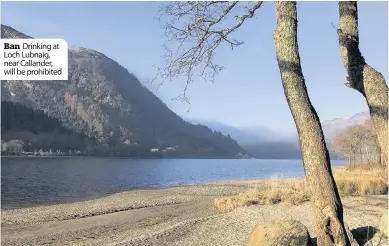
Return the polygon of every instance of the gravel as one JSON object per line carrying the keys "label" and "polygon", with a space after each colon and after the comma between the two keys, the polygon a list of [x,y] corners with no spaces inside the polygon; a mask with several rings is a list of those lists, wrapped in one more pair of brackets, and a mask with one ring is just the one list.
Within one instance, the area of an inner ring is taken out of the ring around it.
{"label": "gravel", "polygon": [[[89,245],[116,245],[120,246],[147,245],[169,246],[180,245],[190,246],[198,245],[205,246],[209,245],[232,246],[247,245],[249,235],[258,226],[264,223],[278,220],[293,219],[302,222],[308,229],[312,237],[315,236],[313,219],[310,204],[306,203],[296,206],[291,206],[284,204],[251,206],[238,208],[231,212],[223,214],[215,211],[212,206],[213,201],[216,197],[236,194],[244,190],[249,186],[255,184],[255,181],[234,181],[195,185],[188,185],[159,190],[141,190],[124,192],[89,201],[2,211],[2,245]],[[345,211],[344,216],[347,223],[351,229],[363,228],[367,226],[378,227],[380,217],[387,208],[387,197],[348,197],[342,199]]]}

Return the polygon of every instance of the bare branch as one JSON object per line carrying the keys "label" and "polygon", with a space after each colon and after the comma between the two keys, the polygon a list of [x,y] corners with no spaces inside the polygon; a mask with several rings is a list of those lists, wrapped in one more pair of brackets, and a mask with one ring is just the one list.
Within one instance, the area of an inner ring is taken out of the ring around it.
{"label": "bare branch", "polygon": [[166,45],[165,48],[166,52],[164,56],[165,64],[159,71],[157,76],[162,78],[161,84],[168,80],[182,76],[185,76],[186,84],[182,95],[176,98],[189,103],[187,99],[187,91],[188,87],[193,81],[194,77],[199,76],[206,80],[214,81],[216,75],[225,68],[214,62],[216,50],[223,43],[229,45],[232,49],[244,43],[236,39],[231,35],[248,19],[253,18],[255,13],[261,6],[263,2],[240,2],[236,1],[232,2],[226,1],[191,1],[189,2],[174,2],[164,3],[160,8],[160,15],[158,18],[165,31],[165,35],[169,38],[169,46],[174,46],[173,50]]}
{"label": "bare branch", "polygon": [[347,76],[343,78],[348,82],[346,83],[345,84],[347,87],[352,88],[352,87],[349,81],[349,77],[348,78]]}

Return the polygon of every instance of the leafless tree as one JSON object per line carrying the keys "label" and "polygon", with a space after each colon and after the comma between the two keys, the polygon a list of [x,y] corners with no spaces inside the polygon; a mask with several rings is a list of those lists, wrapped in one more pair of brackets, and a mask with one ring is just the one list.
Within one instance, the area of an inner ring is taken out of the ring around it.
{"label": "leafless tree", "polygon": [[335,151],[336,152],[342,156],[348,158],[349,163],[351,166],[355,164],[355,155],[357,147],[356,143],[354,140],[354,127],[349,127],[344,130],[338,135],[335,138],[333,142],[332,146]]}
{"label": "leafless tree", "polygon": [[343,1],[339,3],[340,25],[338,32],[340,50],[342,61],[348,73],[346,86],[354,89],[361,93],[365,98],[369,107],[370,114],[380,148],[381,152],[381,161],[386,168],[388,164],[388,88],[383,75],[370,66],[362,55],[359,48],[358,19],[358,5],[356,1]]}
{"label": "leafless tree", "polygon": [[[328,151],[325,142],[319,118],[310,101],[301,67],[297,39],[297,15],[296,2],[276,2],[277,27],[274,33],[274,41],[276,48],[276,54],[286,97],[292,114],[298,130],[306,177],[312,194],[312,205],[316,223],[316,229],[318,241],[318,245],[350,245],[343,222],[343,208],[332,173]],[[159,70],[159,75],[165,80],[182,76],[186,76],[186,85],[183,93],[180,98],[187,101],[186,92],[188,85],[194,81],[194,77],[199,76],[212,81],[223,68],[215,62],[216,49],[223,45],[227,45],[233,49],[244,43],[240,40],[236,40],[235,33],[245,22],[254,17],[258,10],[262,6],[263,2],[227,2],[203,1],[201,2],[172,2],[166,3],[161,6],[159,19],[161,20],[167,36],[171,38],[170,44],[176,45],[175,49],[166,46],[166,66]]]}
{"label": "leafless tree", "polygon": [[336,136],[333,142],[333,147],[336,152],[343,156],[348,158],[350,165],[361,164],[366,163],[366,164],[379,162],[379,146],[374,135],[371,121],[370,120],[361,125],[356,125],[345,128],[340,134]]}
{"label": "leafless tree", "polygon": [[[234,34],[248,19],[253,18],[256,10],[260,8],[263,2],[213,1],[194,1],[192,2],[172,2],[166,3],[160,6],[160,14],[158,17],[165,31],[165,35],[170,38],[169,44],[173,45],[164,45],[166,52],[164,56],[166,66],[159,69],[159,74],[162,79],[161,85],[167,79],[185,76],[186,82],[183,92],[178,98],[184,101],[188,102],[187,95],[187,89],[194,77],[201,77],[205,80],[213,82],[217,74],[225,68],[214,61],[217,48],[223,45],[227,45],[233,49],[238,46],[243,44],[243,42],[234,38]],[[174,46],[173,50],[170,46]]]}
{"label": "leafless tree", "polygon": [[2,142],[2,152],[3,152],[8,155],[19,155],[23,153],[23,141],[18,139],[10,139],[12,140]]}

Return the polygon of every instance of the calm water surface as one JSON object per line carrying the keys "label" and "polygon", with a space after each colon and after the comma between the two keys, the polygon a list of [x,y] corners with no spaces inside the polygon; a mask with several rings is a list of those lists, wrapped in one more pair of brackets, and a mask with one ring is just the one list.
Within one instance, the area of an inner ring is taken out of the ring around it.
{"label": "calm water surface", "polygon": [[[165,188],[173,185],[184,184],[202,183],[216,181],[263,179],[275,177],[300,177],[304,175],[301,160],[262,160],[258,159],[242,160],[219,160],[169,159],[147,159],[61,158],[54,159],[36,158],[2,158],[1,167],[1,189],[2,209],[31,206],[45,204],[62,203],[99,197],[113,193],[132,189]],[[345,165],[345,161],[332,161],[333,166]]]}

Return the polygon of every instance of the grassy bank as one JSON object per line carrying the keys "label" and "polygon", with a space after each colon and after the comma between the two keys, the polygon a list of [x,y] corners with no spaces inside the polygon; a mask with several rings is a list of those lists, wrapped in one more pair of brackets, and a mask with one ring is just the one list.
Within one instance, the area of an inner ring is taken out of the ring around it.
{"label": "grassy bank", "polygon": [[[292,205],[299,204],[310,200],[310,194],[305,179],[276,179],[264,180],[257,182],[246,191],[236,195],[217,198],[214,201],[214,207],[221,212],[228,212],[238,207],[247,206],[255,204],[265,205],[266,204],[276,204],[282,202]],[[388,181],[387,170],[378,165],[368,165],[356,165],[352,167],[337,167],[333,168],[334,177],[341,196],[354,196],[377,195],[387,194],[388,190]]]}

